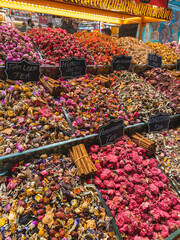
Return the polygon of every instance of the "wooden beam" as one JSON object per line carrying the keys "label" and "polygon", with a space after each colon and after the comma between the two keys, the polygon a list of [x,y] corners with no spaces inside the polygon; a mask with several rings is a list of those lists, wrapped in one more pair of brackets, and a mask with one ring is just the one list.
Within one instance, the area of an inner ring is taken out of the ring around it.
{"label": "wooden beam", "polygon": [[147,23],[143,22],[143,18],[142,17],[142,22],[140,24],[139,39],[140,40],[142,40],[142,32],[146,24]]}
{"label": "wooden beam", "polygon": [[[137,23],[141,22],[141,17],[139,16],[132,15],[123,13],[118,11],[114,11],[95,8],[76,4],[72,4],[68,2],[64,2],[49,0],[14,0],[8,1],[10,0],[0,0],[0,7],[7,8],[16,9],[20,10],[27,11],[42,13],[68,17],[72,18],[76,18],[88,20],[99,21],[111,23],[117,25],[133,23]],[[148,19],[147,17],[147,22],[148,20],[152,22],[157,20],[161,21],[163,21],[158,19],[152,18]]]}

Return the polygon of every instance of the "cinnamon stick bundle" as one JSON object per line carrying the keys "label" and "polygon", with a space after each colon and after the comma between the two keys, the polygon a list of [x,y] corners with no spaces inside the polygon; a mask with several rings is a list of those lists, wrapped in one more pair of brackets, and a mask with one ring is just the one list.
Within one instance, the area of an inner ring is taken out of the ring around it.
{"label": "cinnamon stick bundle", "polygon": [[110,87],[112,83],[112,82],[109,78],[102,75],[99,75],[98,77],[101,82],[101,86],[102,85],[106,87]]}
{"label": "cinnamon stick bundle", "polygon": [[53,95],[59,95],[61,91],[61,87],[59,82],[51,78],[48,78],[48,80],[43,79],[46,77],[44,75],[40,80],[45,89],[51,93]]}
{"label": "cinnamon stick bundle", "polygon": [[155,154],[156,146],[155,147],[155,142],[152,141],[148,139],[136,132],[137,133],[135,133],[131,135],[131,139],[139,146],[145,149],[150,156]]}
{"label": "cinnamon stick bundle", "polygon": [[88,155],[85,147],[84,144],[80,144],[72,147],[72,152],[70,149],[70,156],[73,161],[78,169],[78,172],[79,176],[84,177],[94,174],[97,170],[95,166]]}
{"label": "cinnamon stick bundle", "polygon": [[8,79],[5,81],[10,84],[15,85],[16,83],[16,81]]}
{"label": "cinnamon stick bundle", "polygon": [[180,71],[167,71],[174,77],[180,78]]}

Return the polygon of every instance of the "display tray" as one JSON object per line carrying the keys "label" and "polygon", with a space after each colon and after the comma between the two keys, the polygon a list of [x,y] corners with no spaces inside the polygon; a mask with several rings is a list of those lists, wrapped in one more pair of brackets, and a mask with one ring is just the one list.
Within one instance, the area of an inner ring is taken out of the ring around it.
{"label": "display tray", "polygon": [[[143,122],[137,124],[131,125],[126,126],[125,129],[125,130],[127,134],[131,134],[135,131],[139,131],[138,130],[142,131],[142,127],[141,129],[142,125],[147,133],[148,129],[148,122],[144,121],[141,121]],[[176,115],[171,115],[170,118],[170,122],[169,127],[172,128],[173,128],[179,124],[180,124],[180,114],[174,114]],[[73,129],[72,123],[68,114],[64,108],[63,106],[63,111],[67,121],[68,122],[70,126],[72,131],[75,132],[74,127]],[[129,114],[125,108],[125,113],[126,111],[127,115]],[[140,129],[137,128],[140,127]]]}
{"label": "display tray", "polygon": [[[86,135],[88,136],[76,138],[65,141],[59,142],[36,148],[29,149],[24,151],[0,156],[0,175],[4,175],[8,171],[9,171],[14,164],[23,160],[29,156],[37,154],[50,153],[63,149],[63,151],[68,151],[69,148],[77,144],[84,143],[87,147],[93,144],[100,144],[97,132],[96,134]],[[148,130],[148,124],[146,123],[138,123],[140,124],[136,124],[125,127],[125,134],[130,135],[135,132],[149,131]],[[170,116],[170,128],[173,128],[180,124],[180,114],[176,115]]]}
{"label": "display tray", "polygon": [[[112,72],[111,69],[111,65],[87,65],[87,73],[94,74],[92,75],[105,74],[109,74]],[[54,77],[58,78],[59,74],[60,74],[59,69],[59,65],[42,65],[41,68],[42,68],[42,72],[43,74],[53,78]],[[147,66],[149,65],[143,65],[131,64],[130,69],[128,70],[133,71],[137,73],[140,73],[144,71],[149,70],[152,68]],[[174,64],[163,64],[162,67],[164,69],[172,70],[176,68],[176,65]],[[50,70],[50,69],[54,71],[52,73]]]}
{"label": "display tray", "polygon": [[[55,152],[56,153],[67,153],[73,144],[77,144],[77,139],[73,139],[75,140],[70,140],[63,143],[65,144],[54,144],[44,147],[41,147],[42,151],[44,149],[46,154]],[[123,238],[119,230],[115,220],[112,216],[112,215],[101,194],[94,184],[90,184],[97,192],[99,198],[108,216],[112,218],[112,222],[111,220],[112,225],[117,237],[117,239],[122,240],[123,240]],[[34,149],[33,148],[34,152],[30,151],[32,150],[25,151],[30,153],[26,155],[24,153],[20,153],[17,155],[22,156],[23,156],[23,159],[24,163],[29,162],[32,157],[37,157],[41,155],[43,153]],[[177,230],[165,239],[163,240],[177,240],[180,239],[176,237],[180,236],[180,228]],[[82,141],[91,137],[96,137],[97,134],[95,134],[83,138],[79,138],[79,139],[78,144],[80,140],[81,141]],[[11,171],[4,173],[4,175],[11,175]],[[174,187],[170,180],[170,186],[171,184],[173,189]],[[56,148],[52,148],[55,147],[52,145],[56,145]],[[88,146],[90,144],[89,140],[88,142]]]}
{"label": "display tray", "polygon": [[[109,74],[112,72],[111,69],[111,65],[87,65],[87,69],[86,70],[88,74],[98,75],[99,74]],[[52,78],[57,79],[60,77],[59,65],[58,64],[56,65],[41,65],[41,72],[42,74]],[[138,73],[151,69],[148,65],[140,65],[132,64],[129,70]],[[6,78],[6,76],[4,72],[4,66],[0,66],[0,79],[5,80]],[[162,68],[164,68],[170,70],[172,70],[176,68],[176,66],[175,64],[167,65],[168,64],[164,65],[163,63]]]}
{"label": "display tray", "polygon": [[180,238],[180,228],[177,230],[165,239],[163,240],[179,240]]}
{"label": "display tray", "polygon": [[[36,148],[30,149],[20,152],[0,156],[0,174],[2,175],[6,174],[7,170],[8,172],[14,164],[23,160],[28,157],[32,155],[38,154],[51,153],[63,149],[63,151],[68,151],[69,148],[77,144],[83,143],[87,146],[89,146],[95,143],[100,144],[97,132],[96,134],[93,134],[83,137],[76,138],[65,141],[59,142]],[[144,131],[147,127],[145,123],[142,123],[134,125],[126,127],[125,128],[125,133],[130,134],[134,131]]]}
{"label": "display tray", "polygon": [[[137,73],[141,73],[148,70],[152,69],[150,66],[149,68],[147,64],[145,65],[139,65],[135,64],[134,66],[133,64],[133,71]],[[171,70],[176,69],[176,64],[162,64],[162,69],[164,69]]]}

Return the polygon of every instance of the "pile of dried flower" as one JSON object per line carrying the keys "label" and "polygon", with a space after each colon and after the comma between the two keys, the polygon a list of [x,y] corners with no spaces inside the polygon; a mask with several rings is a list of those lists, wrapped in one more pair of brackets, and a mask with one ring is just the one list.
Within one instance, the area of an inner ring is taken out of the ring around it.
{"label": "pile of dried flower", "polygon": [[126,126],[130,124],[130,120],[120,102],[121,102],[117,92],[112,89],[107,88],[104,86],[102,86],[98,78],[85,76],[81,78],[69,80],[68,82],[64,81],[62,83],[64,90],[66,87],[66,92],[61,92],[60,102],[62,103],[69,115],[73,125],[76,131],[76,136],[83,136],[89,134],[98,132],[98,127],[110,121],[111,118],[116,119],[123,118]]}
{"label": "pile of dried flower", "polygon": [[180,145],[180,130],[179,128],[177,129],[171,129],[167,131],[165,131],[161,133],[146,133],[145,136],[151,140],[155,141],[156,143],[156,157],[161,168],[163,169],[170,179],[180,192],[180,157],[179,153]]}
{"label": "pile of dried flower", "polygon": [[47,239],[56,240],[61,239],[66,240],[81,239],[79,240],[90,239],[100,239],[115,240],[116,238],[111,223],[111,218],[107,216],[105,211],[97,195],[94,185],[83,184],[77,175],[77,169],[71,161],[69,157],[60,155],[42,155],[40,158],[32,159],[30,163],[12,167],[12,178],[0,177],[0,239],[4,239],[8,240],[15,239],[26,239],[30,240],[39,239]]}
{"label": "pile of dried flower", "polygon": [[14,82],[5,82],[1,81],[0,84],[0,155],[3,155],[16,152],[21,151],[32,148],[36,148],[41,146],[60,141],[67,140],[72,136],[71,131],[67,122],[64,117],[61,106],[62,104],[54,100],[52,96],[39,84],[30,82],[24,83],[20,81]]}
{"label": "pile of dried flower", "polygon": [[171,108],[172,105],[169,100],[164,97],[161,93],[156,91],[152,86],[143,79],[139,78],[135,73],[127,72],[129,71],[125,71],[123,72],[115,72],[111,76],[111,78],[115,79],[114,81],[113,88],[117,91],[122,103],[126,109],[129,114],[129,117],[131,121],[130,123],[132,124],[137,123],[142,121],[148,121],[149,119],[149,114],[153,115],[159,112],[163,112],[171,114],[175,113],[174,112],[173,108]]}
{"label": "pile of dried flower", "polygon": [[180,206],[180,200],[168,185],[168,179],[157,166],[157,159],[150,159],[147,157],[144,149],[131,142],[128,137],[125,137],[113,145],[108,145],[101,148],[97,145],[90,146],[90,150],[91,158],[98,170],[97,175],[94,180],[94,182],[100,190],[101,193],[116,220],[116,222],[124,239],[133,240],[152,240],[165,238],[180,227],[180,220],[179,216]]}
{"label": "pile of dried flower", "polygon": [[152,84],[155,87],[156,91],[157,92],[166,97],[171,102],[171,106],[174,108],[177,113],[180,113],[180,80],[172,76],[171,73],[166,70],[157,68],[143,73],[143,76],[147,82]]}
{"label": "pile of dried flower", "polygon": [[137,38],[129,37],[122,37],[116,40],[116,41],[119,47],[123,48],[124,49],[128,52],[129,56],[132,56],[132,59],[136,64],[141,65],[147,65],[148,53],[153,53],[155,52],[141,41],[143,40],[138,40]]}

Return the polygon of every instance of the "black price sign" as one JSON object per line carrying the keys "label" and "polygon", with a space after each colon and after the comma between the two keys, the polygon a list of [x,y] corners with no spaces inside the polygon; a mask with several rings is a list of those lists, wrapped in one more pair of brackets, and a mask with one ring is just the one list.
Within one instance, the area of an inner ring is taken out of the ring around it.
{"label": "black price sign", "polygon": [[149,53],[148,56],[148,67],[158,68],[162,68],[162,57],[157,55],[156,53],[154,54]]}
{"label": "black price sign", "polygon": [[176,71],[180,71],[180,59],[178,59],[177,62],[176,67]]}
{"label": "black price sign", "polygon": [[169,129],[169,126],[170,118],[169,114],[158,113],[157,115],[151,116],[150,116],[148,124],[149,130],[149,132],[158,132],[164,130]]}
{"label": "black price sign", "polygon": [[32,81],[39,81],[41,73],[40,68],[40,64],[36,63],[30,63],[24,59],[20,61],[6,61],[5,64],[5,71],[7,79],[14,80],[21,80],[25,82]]}
{"label": "black price sign", "polygon": [[131,63],[132,56],[131,58],[131,56],[127,56],[123,54],[124,55],[118,56],[114,56],[113,59],[111,67],[112,71],[129,70]]}
{"label": "black price sign", "polygon": [[78,77],[86,75],[86,59],[80,59],[73,57],[69,59],[60,59],[60,73],[62,78],[71,78]]}
{"label": "black price sign", "polygon": [[102,147],[110,143],[114,143],[117,139],[122,138],[124,135],[124,124],[123,119],[118,119],[120,120],[112,120],[107,124],[103,126],[99,127],[98,132],[99,130],[99,139]]}

